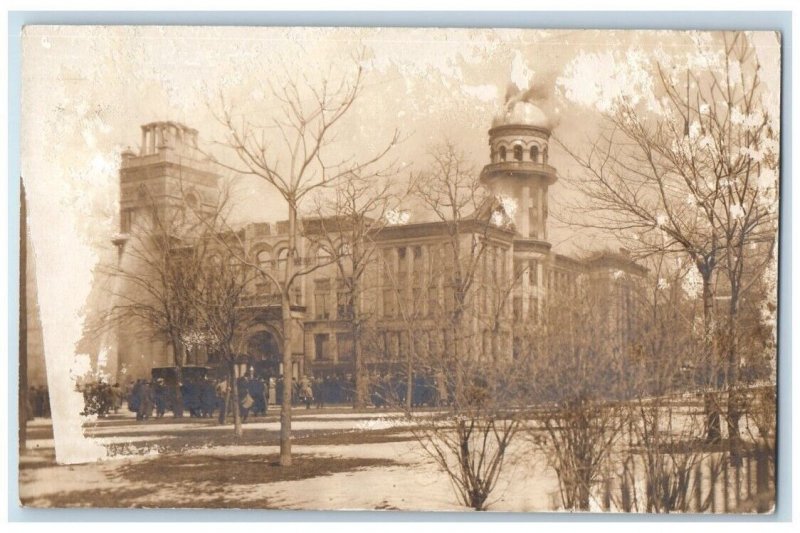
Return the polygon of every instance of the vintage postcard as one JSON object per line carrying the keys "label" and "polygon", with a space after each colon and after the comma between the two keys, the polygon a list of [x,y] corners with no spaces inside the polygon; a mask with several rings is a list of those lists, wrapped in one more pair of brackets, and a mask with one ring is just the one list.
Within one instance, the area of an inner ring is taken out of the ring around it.
{"label": "vintage postcard", "polygon": [[780,166],[781,34],[774,32],[146,26],[27,26],[23,33],[21,149],[23,189],[20,378],[20,501],[27,507],[212,508],[343,510],[683,513],[771,513],[776,495],[777,276]]}

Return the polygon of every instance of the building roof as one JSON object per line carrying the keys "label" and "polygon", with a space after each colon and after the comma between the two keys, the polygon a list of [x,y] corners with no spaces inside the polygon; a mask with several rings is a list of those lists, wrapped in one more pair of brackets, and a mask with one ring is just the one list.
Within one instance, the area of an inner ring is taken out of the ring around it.
{"label": "building roof", "polygon": [[492,124],[492,128],[508,125],[522,125],[550,129],[550,121],[542,110],[532,103],[524,101],[517,101],[507,104],[494,118]]}

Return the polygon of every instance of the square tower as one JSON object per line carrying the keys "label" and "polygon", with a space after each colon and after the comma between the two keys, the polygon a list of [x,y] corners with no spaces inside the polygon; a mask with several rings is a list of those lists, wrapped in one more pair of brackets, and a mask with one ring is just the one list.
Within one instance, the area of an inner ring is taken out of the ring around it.
{"label": "square tower", "polygon": [[138,155],[130,150],[123,152],[120,173],[120,233],[127,236],[147,212],[154,208],[161,210],[188,208],[201,212],[214,210],[219,200],[219,177],[211,161],[198,149],[197,141],[198,131],[180,123],[167,121],[151,123],[141,126],[141,145]]}

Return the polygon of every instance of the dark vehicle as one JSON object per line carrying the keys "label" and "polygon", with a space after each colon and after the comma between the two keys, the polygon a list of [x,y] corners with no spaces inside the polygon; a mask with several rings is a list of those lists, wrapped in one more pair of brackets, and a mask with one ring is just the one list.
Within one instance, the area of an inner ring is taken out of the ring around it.
{"label": "dark vehicle", "polygon": [[[177,381],[177,367],[156,367],[151,370],[151,379],[155,381],[162,378],[167,386],[174,386]],[[212,368],[205,366],[185,366],[181,368],[182,381],[199,381],[204,379],[209,373]]]}

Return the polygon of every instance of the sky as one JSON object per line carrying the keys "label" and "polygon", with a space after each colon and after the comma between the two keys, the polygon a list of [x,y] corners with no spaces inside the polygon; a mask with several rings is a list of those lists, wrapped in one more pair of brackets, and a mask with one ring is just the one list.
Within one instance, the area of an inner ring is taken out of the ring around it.
{"label": "sky", "polygon": [[[364,70],[364,90],[339,131],[331,157],[370,154],[383,147],[398,130],[402,140],[389,154],[401,167],[398,179],[425,169],[427,152],[446,139],[456,144],[478,171],[489,160],[488,131],[493,117],[502,107],[509,84],[519,90],[533,87],[534,102],[547,114],[561,143],[580,148],[595,134],[604,105],[623,94],[647,99],[653,96],[651,65],[655,58],[691,55],[719,35],[663,31],[526,30],[369,28],[263,28],[27,26],[23,34],[22,169],[29,197],[30,229],[38,269],[37,277],[48,362],[75,367],[72,339],[80,339],[83,313],[93,280],[92,268],[114,256],[110,238],[117,230],[119,154],[128,147],[138,150],[141,123],[175,119],[199,130],[201,145],[223,158],[231,156],[216,144],[226,133],[213,116],[222,94],[236,112],[267,125],[278,109],[270,87],[282,87],[288,79],[305,79],[310,83],[350,76],[358,63]],[[285,207],[268,185],[250,177],[237,180],[235,221],[273,221],[285,218]],[[558,252],[579,253],[604,240],[557,222],[571,193],[562,179],[550,188],[550,239]],[[778,106],[779,50],[775,33],[753,35],[773,105]],[[568,156],[552,142],[549,160],[562,177],[576,171]]]}
{"label": "sky", "polygon": [[[585,142],[598,119],[596,101],[622,91],[648,91],[647,83],[623,71],[639,60],[648,61],[655,50],[669,54],[682,54],[700,38],[679,32],[508,30],[446,30],[383,28],[301,29],[297,28],[101,27],[26,27],[23,103],[31,103],[23,119],[24,157],[31,174],[59,175],[72,186],[62,201],[87,214],[84,230],[93,247],[109,247],[108,236],[116,225],[119,153],[128,146],[138,150],[140,124],[160,120],[175,120],[199,129],[202,144],[224,160],[231,154],[215,143],[224,139],[224,131],[212,115],[219,112],[221,94],[237,113],[266,124],[276,115],[279,104],[271,96],[271,87],[281,87],[288,77],[317,85],[323,76],[338,80],[353,75],[357,61],[364,69],[363,93],[340,129],[332,158],[374,153],[384,147],[396,129],[403,140],[390,155],[401,167],[398,179],[425,168],[427,151],[445,139],[454,142],[469,158],[477,171],[488,161],[487,132],[494,114],[502,107],[508,85],[535,88],[536,102],[552,119],[558,139],[575,146]],[[251,177],[238,180],[235,221],[272,221],[285,218],[285,208],[269,186]],[[581,246],[579,232],[557,224],[560,195],[569,194],[559,183],[551,190],[552,241],[567,251]],[[572,170],[570,158],[553,145],[550,162],[565,176]],[[767,45],[775,36],[763,34]]]}

